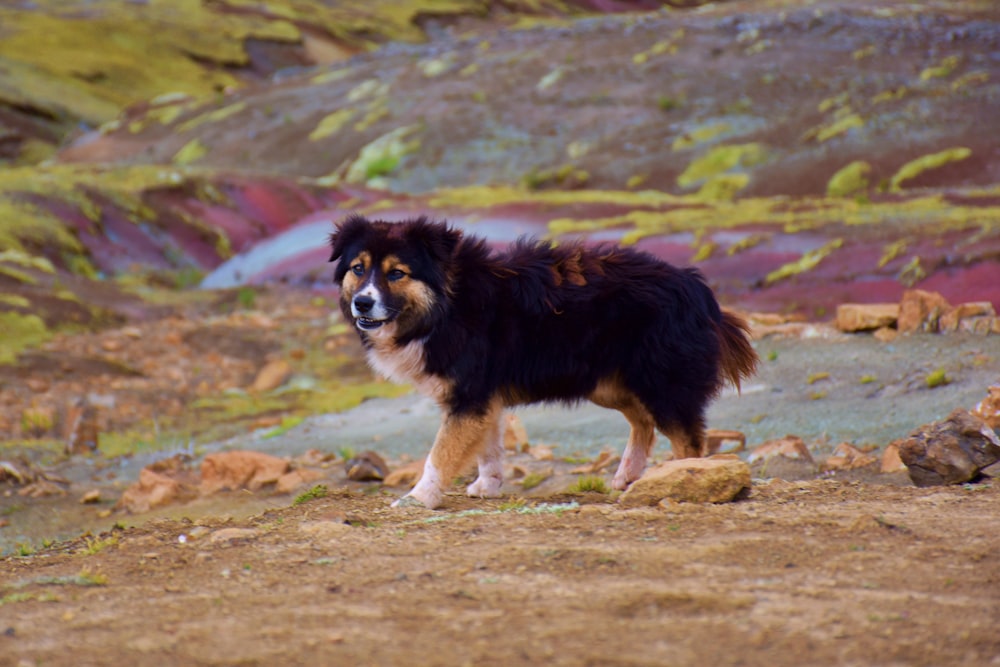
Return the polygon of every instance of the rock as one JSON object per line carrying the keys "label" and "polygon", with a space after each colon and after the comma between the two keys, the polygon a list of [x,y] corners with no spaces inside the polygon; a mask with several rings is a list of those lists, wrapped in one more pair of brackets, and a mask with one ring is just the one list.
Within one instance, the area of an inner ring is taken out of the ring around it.
{"label": "rock", "polygon": [[292,460],[298,465],[318,467],[333,461],[338,457],[335,454],[323,451],[315,448],[311,448]]}
{"label": "rock", "polygon": [[370,450],[361,453],[345,462],[345,468],[348,479],[355,481],[380,481],[385,479],[389,472],[389,466],[381,456],[375,452]]}
{"label": "rock", "polygon": [[995,465],[1000,459],[1000,440],[989,425],[980,418],[965,410],[957,409],[944,420],[922,426],[900,443],[900,456],[914,484],[921,487],[950,484],[959,484],[975,479],[983,469]]}
{"label": "rock", "polygon": [[882,327],[873,332],[873,337],[877,340],[884,343],[889,343],[895,340],[899,334],[899,330],[889,327]]}
{"label": "rock", "polygon": [[602,472],[607,468],[618,463],[621,459],[610,450],[605,449],[600,452],[598,456],[594,461],[575,467],[570,470],[570,474],[597,474]]}
{"label": "rock", "polygon": [[920,331],[929,332],[938,332],[939,321],[942,315],[952,308],[944,297],[938,293],[915,289],[905,291],[900,302],[897,329],[902,333],[908,333]]}
{"label": "rock", "polygon": [[834,450],[831,456],[821,464],[820,469],[824,471],[849,470],[861,468],[875,464],[879,459],[863,452],[849,443],[844,442],[839,444]]}
{"label": "rock", "polygon": [[505,450],[512,452],[525,452],[529,445],[528,436],[522,421],[516,414],[506,412],[504,420],[504,444]]}
{"label": "rock", "polygon": [[835,324],[837,329],[843,332],[853,332],[874,330],[895,324],[899,315],[900,305],[893,303],[859,304],[858,303],[845,303],[837,307]]}
{"label": "rock", "polygon": [[285,459],[254,451],[237,450],[207,455],[201,464],[201,481],[200,492],[205,495],[227,489],[234,490],[245,488],[254,491],[266,484],[276,483],[279,478],[288,471],[289,462]]}
{"label": "rock", "polygon": [[180,482],[165,475],[154,471],[147,467],[141,470],[138,482],[128,487],[116,505],[131,513],[141,513],[146,512],[153,508],[173,502],[181,496],[182,487]]}
{"label": "rock", "polygon": [[[985,334],[990,333],[992,319],[997,315],[991,302],[966,302],[953,307],[941,316],[939,322],[939,330],[943,332],[961,330]],[[984,327],[984,331],[975,331]]]}
{"label": "rock", "polygon": [[550,461],[554,460],[554,452],[552,447],[548,445],[536,445],[529,448],[528,452],[533,459],[540,461]]}
{"label": "rock", "polygon": [[900,444],[901,440],[895,440],[887,445],[883,452],[881,460],[880,471],[887,474],[905,471],[906,467],[901,458],[899,452]]}
{"label": "rock", "polygon": [[71,455],[93,453],[98,449],[99,439],[98,408],[85,399],[74,402],[66,409],[66,421],[68,428],[66,443],[66,453]]}
{"label": "rock", "polygon": [[633,507],[654,505],[665,499],[681,502],[712,503],[729,502],[751,485],[750,467],[734,456],[733,458],[705,458],[668,461],[649,469],[624,492],[618,502],[625,507]]}
{"label": "rock", "polygon": [[284,384],[290,377],[292,373],[292,369],[288,362],[281,359],[277,359],[269,362],[262,367],[249,388],[250,393],[261,393],[273,390]]}
{"label": "rock", "polygon": [[804,442],[800,437],[793,435],[786,435],[784,438],[768,441],[754,449],[747,458],[748,463],[753,463],[775,457],[780,457],[804,461],[813,464],[814,460]]}
{"label": "rock", "polygon": [[344,520],[317,520],[303,522],[298,526],[301,533],[307,537],[322,539],[327,539],[338,538],[351,531],[353,527]]}
{"label": "rock", "polygon": [[257,529],[231,527],[233,528],[225,528],[212,532],[207,539],[208,543],[217,545],[221,544],[228,545],[237,542],[249,540],[257,537],[258,533]]}
{"label": "rock", "polygon": [[1000,429],[1000,384],[989,386],[987,392],[987,396],[975,406],[971,412],[976,416],[983,420],[988,425],[995,430]]}
{"label": "rock", "polygon": [[993,331],[998,318],[990,316],[977,316],[960,319],[958,323],[958,330],[962,332],[982,336],[990,335]]}
{"label": "rock", "polygon": [[101,494],[99,489],[92,489],[84,494],[80,499],[80,504],[95,504],[101,502]]}
{"label": "rock", "polygon": [[733,452],[744,451],[746,446],[746,435],[742,432],[733,430],[711,429],[706,430],[706,455],[713,455],[722,452],[729,453]]}
{"label": "rock", "polygon": [[325,476],[322,471],[306,468],[299,468],[286,473],[277,479],[275,490],[276,493],[289,493],[301,486],[307,484],[317,481]]}
{"label": "rock", "polygon": [[51,384],[47,379],[35,377],[30,377],[24,380],[24,383],[27,388],[33,392],[41,394],[46,392],[50,389]]}
{"label": "rock", "polygon": [[409,463],[396,469],[386,476],[383,482],[385,486],[392,487],[413,486],[422,474],[425,459],[420,459]]}

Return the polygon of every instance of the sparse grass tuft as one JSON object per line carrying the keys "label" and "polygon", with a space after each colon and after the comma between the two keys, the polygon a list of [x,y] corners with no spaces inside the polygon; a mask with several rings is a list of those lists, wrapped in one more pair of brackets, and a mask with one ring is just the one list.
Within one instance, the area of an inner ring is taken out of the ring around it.
{"label": "sparse grass tuft", "polygon": [[328,489],[324,484],[319,484],[312,487],[312,488],[296,497],[292,504],[297,506],[313,500],[325,497],[328,495]]}
{"label": "sparse grass tuft", "polygon": [[603,494],[607,494],[610,490],[606,482],[602,477],[594,475],[586,475],[578,478],[574,484],[569,487],[568,492],[573,493],[577,493],[594,492]]}
{"label": "sparse grass tuft", "polygon": [[528,473],[521,481],[521,485],[523,490],[527,491],[538,486],[546,480],[549,476],[539,473]]}

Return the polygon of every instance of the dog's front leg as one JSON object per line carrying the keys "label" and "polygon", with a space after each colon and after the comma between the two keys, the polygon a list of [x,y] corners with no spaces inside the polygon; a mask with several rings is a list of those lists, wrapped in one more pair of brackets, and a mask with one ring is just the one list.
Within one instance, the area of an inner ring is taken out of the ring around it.
{"label": "dog's front leg", "polygon": [[464,466],[472,456],[481,450],[489,436],[492,440],[492,433],[499,428],[499,406],[484,414],[466,415],[445,414],[429,455],[424,465],[423,473],[419,481],[409,494],[393,503],[393,507],[410,506],[417,504],[432,509],[440,505],[446,485],[462,472]]}
{"label": "dog's front leg", "polygon": [[488,498],[498,497],[503,483],[503,470],[502,463],[504,452],[503,440],[502,411],[496,410],[495,415],[486,434],[484,443],[478,457],[478,475],[476,480],[467,487],[466,494],[471,497]]}

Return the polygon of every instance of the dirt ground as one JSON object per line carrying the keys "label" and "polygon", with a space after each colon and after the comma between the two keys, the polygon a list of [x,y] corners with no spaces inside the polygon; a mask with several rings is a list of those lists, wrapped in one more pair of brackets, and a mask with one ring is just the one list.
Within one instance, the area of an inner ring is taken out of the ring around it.
{"label": "dirt ground", "polygon": [[355,492],[338,493],[243,520],[163,521],[67,543],[29,557],[0,560],[4,597],[0,612],[4,665],[256,665],[260,664],[455,665],[1000,665],[1000,576],[991,564],[1000,548],[995,526],[1000,490],[996,485],[922,489],[819,480],[796,482],[757,483],[748,499],[719,506],[682,504],[625,510],[596,495],[561,496],[523,505],[449,497],[442,511],[390,510],[387,497]]}

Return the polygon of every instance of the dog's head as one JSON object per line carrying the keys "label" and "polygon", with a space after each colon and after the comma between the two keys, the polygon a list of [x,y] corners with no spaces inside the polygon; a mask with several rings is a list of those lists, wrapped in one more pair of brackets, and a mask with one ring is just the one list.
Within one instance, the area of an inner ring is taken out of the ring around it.
{"label": "dog's head", "polygon": [[397,223],[370,220],[353,214],[337,226],[330,239],[332,250],[330,261],[338,261],[333,277],[341,289],[340,305],[343,312],[359,330],[371,336],[387,331],[397,338],[419,336],[442,311],[448,290],[452,256],[463,234],[443,223],[430,222],[424,217]]}

